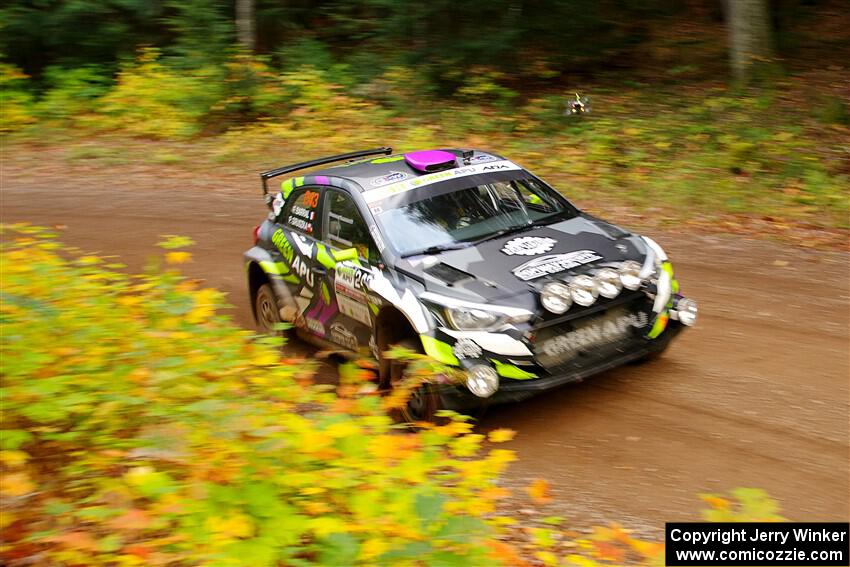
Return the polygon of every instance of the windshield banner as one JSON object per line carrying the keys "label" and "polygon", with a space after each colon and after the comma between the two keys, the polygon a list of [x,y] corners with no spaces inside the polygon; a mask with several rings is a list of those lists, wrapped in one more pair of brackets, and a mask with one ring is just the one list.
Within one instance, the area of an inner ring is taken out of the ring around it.
{"label": "windshield banner", "polygon": [[492,162],[466,166],[433,173],[402,181],[363,192],[362,195],[366,202],[370,204],[398,194],[442,181],[486,173],[495,173],[504,171],[521,170],[521,167],[507,160]]}

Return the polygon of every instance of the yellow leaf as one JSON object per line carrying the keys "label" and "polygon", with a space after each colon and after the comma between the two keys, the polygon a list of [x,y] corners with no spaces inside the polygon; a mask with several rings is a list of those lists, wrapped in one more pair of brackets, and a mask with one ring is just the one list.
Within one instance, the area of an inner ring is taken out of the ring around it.
{"label": "yellow leaf", "polygon": [[89,265],[94,265],[100,263],[101,259],[96,256],[87,255],[89,256],[81,256],[78,260],[79,264],[88,266]]}
{"label": "yellow leaf", "polygon": [[207,519],[206,524],[207,528],[219,535],[228,538],[244,538],[252,536],[254,532],[254,524],[251,518],[244,514],[236,513],[225,518],[217,517],[211,517]]}
{"label": "yellow leaf", "polygon": [[11,467],[18,467],[26,463],[29,457],[25,452],[14,450],[4,450],[0,452],[0,462]]}
{"label": "yellow leaf", "polygon": [[499,428],[489,432],[488,437],[489,441],[493,443],[500,443],[510,441],[515,437],[516,433],[515,431],[510,429],[504,428]]}
{"label": "yellow leaf", "polygon": [[35,486],[31,481],[26,473],[22,472],[7,474],[3,474],[0,480],[0,493],[11,496],[22,496],[30,493],[35,490]]}
{"label": "yellow leaf", "polygon": [[536,479],[526,489],[530,497],[536,502],[540,504],[544,504],[552,500],[549,491],[549,482],[543,479]]}
{"label": "yellow leaf", "polygon": [[369,561],[381,555],[389,549],[389,545],[382,539],[373,538],[366,541],[362,544],[360,552],[360,559],[363,561]]}
{"label": "yellow leaf", "polygon": [[723,498],[711,495],[704,495],[700,498],[714,509],[719,510],[728,510],[730,506],[730,502]]}
{"label": "yellow leaf", "polygon": [[172,264],[183,264],[192,261],[192,257],[191,253],[183,251],[174,251],[172,252],[168,252],[165,257],[167,263]]}

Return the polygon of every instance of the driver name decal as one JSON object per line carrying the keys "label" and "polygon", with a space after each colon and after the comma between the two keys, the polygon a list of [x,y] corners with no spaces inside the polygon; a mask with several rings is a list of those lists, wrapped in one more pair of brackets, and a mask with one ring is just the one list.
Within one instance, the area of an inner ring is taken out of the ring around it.
{"label": "driver name decal", "polygon": [[529,256],[542,254],[548,252],[553,248],[557,241],[548,237],[538,237],[528,236],[522,237],[514,238],[506,242],[501,251],[507,255],[522,255]]}
{"label": "driver name decal", "polygon": [[524,281],[530,281],[545,276],[561,272],[595,261],[602,259],[602,256],[591,250],[581,250],[563,254],[557,254],[545,256],[531,260],[519,266],[512,271],[515,276]]}

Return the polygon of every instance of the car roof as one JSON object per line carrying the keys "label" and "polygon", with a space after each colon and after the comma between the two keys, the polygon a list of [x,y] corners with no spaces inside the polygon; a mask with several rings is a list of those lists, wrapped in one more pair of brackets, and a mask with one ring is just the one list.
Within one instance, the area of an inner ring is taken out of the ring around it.
{"label": "car roof", "polygon": [[[366,158],[314,171],[309,174],[311,178],[321,177],[346,179],[358,185],[358,191],[365,191],[385,180],[389,183],[394,175],[401,179],[408,179],[424,175],[429,173],[411,167],[405,159],[405,154],[394,154],[392,155]],[[471,162],[481,163],[505,159],[495,153],[478,150],[465,150],[472,151]],[[458,167],[464,164],[461,160],[464,150],[453,148],[439,150],[453,154],[459,159]]]}

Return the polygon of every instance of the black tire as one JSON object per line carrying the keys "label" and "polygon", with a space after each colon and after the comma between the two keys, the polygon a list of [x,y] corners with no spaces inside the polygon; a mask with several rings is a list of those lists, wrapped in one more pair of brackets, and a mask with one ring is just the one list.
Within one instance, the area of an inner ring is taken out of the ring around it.
{"label": "black tire", "polygon": [[257,326],[261,332],[271,335],[279,334],[281,332],[274,329],[274,325],[283,322],[280,315],[280,311],[277,303],[277,299],[269,283],[264,283],[258,289],[255,296],[254,308],[256,316]]}
{"label": "black tire", "polygon": [[[437,387],[432,384],[424,383],[411,392],[407,405],[392,416],[399,422],[409,423],[426,421],[433,422],[438,421],[436,414],[442,407],[441,397]],[[380,366],[382,370],[381,383],[382,389],[387,392],[391,391],[394,385],[401,381],[409,365],[409,361],[394,359],[384,359],[381,352]],[[395,345],[419,353],[423,353],[421,341],[411,338],[400,342]]]}

